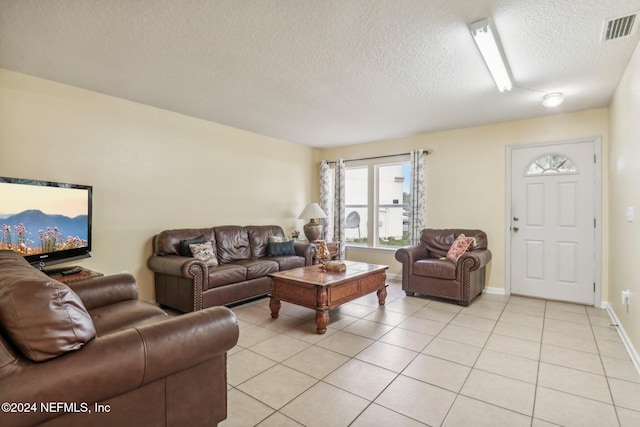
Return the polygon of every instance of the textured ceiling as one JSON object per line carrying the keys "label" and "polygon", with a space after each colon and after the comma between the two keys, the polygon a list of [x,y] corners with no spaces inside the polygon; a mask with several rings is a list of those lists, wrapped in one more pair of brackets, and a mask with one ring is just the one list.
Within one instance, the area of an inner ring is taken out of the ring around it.
{"label": "textured ceiling", "polygon": [[[603,21],[640,10],[640,0],[193,0],[1,0],[0,5],[0,67],[314,147],[327,147],[374,141],[437,131],[607,106],[637,44],[640,31],[627,38],[599,43]],[[499,34],[517,87],[509,92],[499,93],[468,31],[468,24],[490,16]],[[561,106],[551,111],[540,105],[545,91],[562,91],[566,98]]]}

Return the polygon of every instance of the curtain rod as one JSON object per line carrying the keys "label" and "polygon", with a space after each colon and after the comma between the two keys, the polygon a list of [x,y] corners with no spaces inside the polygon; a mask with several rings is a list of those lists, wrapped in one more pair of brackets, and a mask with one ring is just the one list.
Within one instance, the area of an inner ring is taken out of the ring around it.
{"label": "curtain rod", "polygon": [[[359,158],[353,159],[343,160],[345,163],[348,162],[356,161],[371,160],[379,159],[392,157],[396,157],[410,155],[410,151],[405,153],[400,153],[388,155],[375,156],[369,157]],[[432,153],[432,149],[428,149],[424,150],[423,155],[428,155]],[[327,163],[332,164],[333,164],[337,161],[327,161]]]}

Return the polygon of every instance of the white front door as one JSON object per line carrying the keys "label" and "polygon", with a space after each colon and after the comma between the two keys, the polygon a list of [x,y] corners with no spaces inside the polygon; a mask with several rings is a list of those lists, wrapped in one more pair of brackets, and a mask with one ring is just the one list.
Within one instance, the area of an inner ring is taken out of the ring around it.
{"label": "white front door", "polygon": [[511,148],[511,165],[510,266],[510,277],[511,293],[521,295],[593,305],[595,301],[595,263],[600,262],[596,258],[595,224],[596,192],[595,141],[587,141]]}

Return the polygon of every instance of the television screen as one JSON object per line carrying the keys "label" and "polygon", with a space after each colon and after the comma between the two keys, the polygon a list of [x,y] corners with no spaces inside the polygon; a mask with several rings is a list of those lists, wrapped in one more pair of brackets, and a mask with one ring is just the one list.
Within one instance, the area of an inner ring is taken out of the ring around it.
{"label": "television screen", "polygon": [[91,223],[92,187],[83,185],[0,177],[0,249],[8,249],[23,255],[28,262],[42,266],[90,256],[91,244]]}

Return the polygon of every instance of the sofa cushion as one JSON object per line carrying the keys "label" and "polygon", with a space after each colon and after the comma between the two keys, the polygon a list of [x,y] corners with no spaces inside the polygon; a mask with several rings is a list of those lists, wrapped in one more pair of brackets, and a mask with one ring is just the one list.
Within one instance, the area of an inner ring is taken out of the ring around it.
{"label": "sofa cushion", "polygon": [[413,274],[428,277],[435,277],[444,279],[455,280],[456,278],[456,265],[446,260],[437,259],[424,259],[414,262],[413,267]]}
{"label": "sofa cushion", "polygon": [[216,246],[214,232],[213,228],[207,228],[203,229],[181,229],[165,230],[156,235],[152,240],[153,246],[153,253],[156,255],[169,255],[192,256],[190,255],[182,255],[180,248],[180,242],[183,240],[188,240],[197,238],[203,236],[208,240],[212,242],[214,247]]}
{"label": "sofa cushion", "polygon": [[138,327],[150,323],[163,320],[168,317],[167,313],[157,306],[149,302],[136,300],[130,300],[122,301],[105,306],[93,309],[90,313],[95,326],[97,336],[103,336],[107,334],[132,327]]}
{"label": "sofa cushion", "polygon": [[231,264],[226,264],[224,265],[219,265],[208,269],[209,283],[209,289],[220,286],[240,282],[247,280],[247,268],[241,265]]}
{"label": "sofa cushion", "polygon": [[91,318],[79,297],[66,285],[50,278],[29,265],[22,257],[16,254],[4,256],[6,251],[1,251],[0,264],[3,273],[0,277],[0,327],[19,351],[26,357],[33,361],[39,362],[54,358],[69,351],[76,350],[96,336],[96,332]]}
{"label": "sofa cushion", "polygon": [[305,266],[305,261],[306,261],[304,257],[296,256],[283,256],[279,257],[269,257],[265,259],[277,262],[279,266],[279,271],[282,271]]}
{"label": "sofa cushion", "polygon": [[294,241],[278,242],[271,242],[271,240],[268,244],[267,256],[271,257],[286,256],[296,255],[294,247]]}
{"label": "sofa cushion", "polygon": [[249,236],[251,249],[251,258],[256,259],[268,256],[268,244],[272,237],[285,238],[284,230],[280,226],[274,225],[266,225],[264,226],[247,226],[246,228]]}
{"label": "sofa cushion", "polygon": [[214,227],[217,246],[218,263],[223,264],[232,263],[239,260],[246,260],[251,258],[251,252],[249,240],[249,235],[246,227],[235,226]]}
{"label": "sofa cushion", "polygon": [[470,250],[487,249],[487,234],[480,230],[470,229],[425,229],[421,231],[420,244],[432,253],[442,257],[445,257],[449,249],[459,234],[463,234],[468,237],[472,237],[475,239],[470,248]]}
{"label": "sofa cushion", "polygon": [[262,258],[258,260],[248,260],[238,261],[235,263],[246,267],[247,271],[247,280],[263,277],[267,276],[269,274],[274,273],[279,271],[279,264],[272,260]]}

